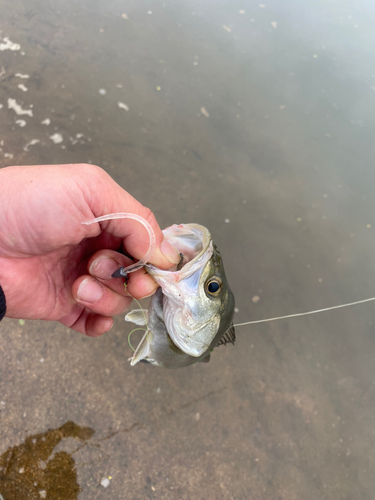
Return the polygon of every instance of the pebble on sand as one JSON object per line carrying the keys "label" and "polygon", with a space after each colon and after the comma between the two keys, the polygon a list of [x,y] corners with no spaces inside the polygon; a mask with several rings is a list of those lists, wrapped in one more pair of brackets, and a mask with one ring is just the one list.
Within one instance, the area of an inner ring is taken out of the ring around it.
{"label": "pebble on sand", "polygon": [[52,135],[51,134],[50,139],[56,144],[58,144],[63,142],[63,138],[61,134],[57,133],[56,133]]}
{"label": "pebble on sand", "polygon": [[129,106],[124,103],[120,102],[117,103],[119,108],[122,109],[126,110],[124,111],[129,111],[130,107],[129,109]]}
{"label": "pebble on sand", "polygon": [[105,488],[107,488],[109,486],[110,482],[108,478],[104,478],[102,479],[100,484]]}
{"label": "pebble on sand", "polygon": [[205,107],[201,107],[200,111],[202,115],[203,115],[208,118],[210,116],[209,113]]}

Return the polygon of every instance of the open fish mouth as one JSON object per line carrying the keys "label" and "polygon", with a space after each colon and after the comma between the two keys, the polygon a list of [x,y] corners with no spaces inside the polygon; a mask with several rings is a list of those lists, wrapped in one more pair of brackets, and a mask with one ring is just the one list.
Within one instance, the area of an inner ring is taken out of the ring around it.
{"label": "open fish mouth", "polygon": [[145,265],[147,271],[161,287],[164,280],[176,283],[187,278],[203,267],[212,256],[213,249],[210,231],[204,227],[197,224],[181,224],[179,225],[173,225],[163,230],[164,237],[179,251],[182,257],[182,261],[177,265],[165,271],[157,268],[150,264]]}

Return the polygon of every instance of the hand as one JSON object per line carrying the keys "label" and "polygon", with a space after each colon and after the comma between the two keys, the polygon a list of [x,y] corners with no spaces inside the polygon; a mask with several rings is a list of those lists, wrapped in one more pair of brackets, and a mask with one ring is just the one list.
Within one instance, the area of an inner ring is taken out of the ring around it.
{"label": "hand", "polygon": [[91,336],[98,336],[109,330],[113,324],[113,316],[124,312],[133,299],[128,295],[139,298],[151,295],[158,286],[143,269],[129,274],[129,283],[125,291],[124,280],[111,278],[111,274],[119,267],[129,265],[134,261],[118,252],[122,251],[138,260],[146,254],[149,246],[149,237],[146,230],[139,222],[127,219],[85,225],[81,222],[114,212],[126,212],[140,215],[150,223],[156,235],[156,248],[150,262],[160,268],[167,269],[179,260],[179,254],[164,238],[152,212],[138,202],[101,169],[93,165],[20,166],[0,169],[0,283],[5,293],[7,304],[6,316],[14,318],[51,320],[58,321],[75,330]]}

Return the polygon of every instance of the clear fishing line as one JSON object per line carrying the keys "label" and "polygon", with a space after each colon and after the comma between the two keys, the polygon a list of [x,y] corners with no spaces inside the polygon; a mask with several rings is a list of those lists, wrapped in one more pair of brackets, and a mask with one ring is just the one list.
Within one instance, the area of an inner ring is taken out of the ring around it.
{"label": "clear fishing line", "polygon": [[148,331],[148,323],[146,315],[143,308],[142,309],[141,305],[137,299],[130,294],[127,290],[127,285],[128,284],[124,283],[124,287],[126,292],[137,304],[142,311],[145,320],[146,328],[138,327],[140,328],[135,328],[129,333],[128,338],[128,343],[130,347],[135,353],[136,349],[134,349],[131,343],[130,338],[133,333],[133,332],[141,330],[145,332]]}
{"label": "clear fishing line", "polygon": [[345,304],[317,310],[301,313],[292,314],[284,316],[277,317],[259,320],[251,321],[243,323],[232,325],[235,327],[262,323],[274,321],[281,320],[289,318],[299,317],[309,315],[320,313],[333,310],[352,306],[369,302],[375,301],[375,297],[370,298],[350,303]]}

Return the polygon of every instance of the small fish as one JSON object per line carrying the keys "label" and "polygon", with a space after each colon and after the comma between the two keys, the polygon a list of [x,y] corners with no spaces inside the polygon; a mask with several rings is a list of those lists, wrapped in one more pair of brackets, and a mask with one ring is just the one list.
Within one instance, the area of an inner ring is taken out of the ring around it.
{"label": "small fish", "polygon": [[148,311],[141,309],[131,311],[125,318],[126,320],[146,327],[146,331],[131,360],[132,366],[141,361],[146,361],[158,366],[173,368],[188,366],[199,361],[208,362],[213,348],[229,342],[234,343],[235,335],[233,324],[234,304],[234,296],[227,282],[220,252],[212,241],[210,232],[204,227],[197,224],[182,224],[171,226],[163,231],[164,235],[181,253],[181,262],[169,271],[161,270],[149,264],[145,266],[146,271],[153,277],[160,287],[152,297]]}

